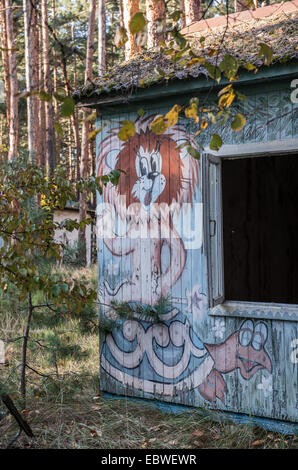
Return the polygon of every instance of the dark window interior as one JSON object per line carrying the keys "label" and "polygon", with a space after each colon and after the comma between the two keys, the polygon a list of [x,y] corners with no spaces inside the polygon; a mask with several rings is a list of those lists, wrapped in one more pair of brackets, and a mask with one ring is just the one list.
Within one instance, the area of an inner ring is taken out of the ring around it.
{"label": "dark window interior", "polygon": [[223,220],[225,300],[231,300],[298,304],[298,155],[296,156],[279,156],[246,158],[222,161]]}

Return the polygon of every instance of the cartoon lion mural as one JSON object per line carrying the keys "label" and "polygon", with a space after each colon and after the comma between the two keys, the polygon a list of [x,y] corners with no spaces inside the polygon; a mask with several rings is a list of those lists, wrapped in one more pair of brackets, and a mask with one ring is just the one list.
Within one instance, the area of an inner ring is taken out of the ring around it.
{"label": "cartoon lion mural", "polygon": [[[114,289],[105,280],[101,287],[101,292],[105,299],[114,298],[117,294],[124,301],[135,301],[153,305],[161,296],[168,297],[172,287],[182,274],[186,259],[186,253],[183,242],[174,225],[173,220],[174,213],[180,210],[182,203],[192,203],[195,191],[198,185],[199,163],[187,153],[186,144],[190,141],[192,146],[197,146],[191,136],[181,127],[177,125],[170,128],[162,135],[156,135],[149,128],[155,116],[151,116],[145,119],[140,118],[135,122],[136,134],[125,143],[118,138],[119,128],[112,129],[100,147],[98,161],[98,174],[103,175],[116,168],[124,169],[127,174],[121,175],[118,187],[107,185],[104,189],[105,206],[98,216],[98,233],[103,235],[104,242],[114,256],[131,255],[131,277],[122,279]],[[127,226],[121,236],[116,230],[116,226],[119,221]],[[101,233],[108,225],[110,229],[109,235]],[[168,258],[165,269],[162,265],[162,257]]]}
{"label": "cartoon lion mural", "polygon": [[[98,159],[98,175],[108,174],[115,168],[126,170],[118,186],[107,185],[103,190],[104,203],[98,205],[98,233],[113,258],[112,271],[113,276],[104,275],[99,290],[99,300],[106,316],[112,315],[111,301],[115,299],[126,302],[135,302],[153,306],[161,296],[168,297],[178,308],[171,306],[169,311],[163,313],[159,323],[144,321],[136,316],[123,322],[122,327],[106,335],[101,348],[101,367],[109,377],[126,387],[169,399],[195,389],[208,402],[224,401],[228,391],[224,375],[238,370],[243,380],[250,380],[259,369],[266,369],[268,373],[272,373],[272,364],[265,347],[268,335],[267,326],[262,322],[245,321],[240,328],[219,344],[204,343],[192,326],[196,310],[207,311],[205,290],[188,282],[185,294],[188,299],[172,297],[172,289],[182,275],[186,263],[187,249],[175,222],[175,215],[182,211],[182,205],[187,204],[192,218],[199,180],[199,163],[188,154],[186,143],[196,146],[191,137],[182,127],[176,125],[161,135],[156,135],[149,129],[154,116],[143,119],[139,118],[135,123],[136,134],[126,142],[118,140],[119,127],[112,129],[101,144]],[[118,257],[121,268],[117,274],[113,272],[114,264]]]}

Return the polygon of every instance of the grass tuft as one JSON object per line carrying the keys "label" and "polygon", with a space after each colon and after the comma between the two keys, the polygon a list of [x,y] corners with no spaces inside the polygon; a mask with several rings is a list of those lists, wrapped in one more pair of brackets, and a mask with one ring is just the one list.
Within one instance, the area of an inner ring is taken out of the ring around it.
{"label": "grass tuft", "polygon": [[[146,404],[123,398],[118,400],[100,396],[99,391],[99,349],[97,328],[92,325],[97,320],[88,314],[86,318],[66,313],[53,313],[40,309],[35,311],[30,335],[28,363],[39,374],[28,368],[28,396],[27,409],[23,411],[24,416],[31,426],[36,437],[32,440],[22,434],[14,446],[21,448],[71,449],[75,448],[86,449],[185,449],[208,448],[240,449],[247,448],[281,449],[298,448],[298,437],[265,431],[261,428],[207,419],[198,411],[176,414],[164,413]],[[22,336],[26,310],[11,288],[11,296],[0,298],[0,337],[7,341]],[[19,382],[19,368],[21,349],[21,341],[6,342],[6,365],[0,365],[0,390],[8,392],[20,407]],[[7,442],[16,434],[16,422],[9,416],[0,421],[0,448],[4,448]],[[71,274],[85,279],[87,284],[96,285],[96,268],[88,269],[82,268],[71,272]],[[69,271],[65,268],[59,268],[61,276],[66,276]],[[91,327],[87,327],[91,317]],[[0,412],[4,410],[0,403]]]}

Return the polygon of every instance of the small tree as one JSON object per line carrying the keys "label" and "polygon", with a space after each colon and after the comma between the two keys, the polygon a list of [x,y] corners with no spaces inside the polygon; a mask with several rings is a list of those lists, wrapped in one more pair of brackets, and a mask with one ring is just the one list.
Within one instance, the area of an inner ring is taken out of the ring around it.
{"label": "small tree", "polygon": [[[33,303],[33,294],[39,292],[45,300],[45,306],[51,309],[58,307],[66,306],[70,311],[81,312],[88,306],[93,305],[97,297],[96,290],[88,287],[80,280],[68,278],[64,280],[48,274],[41,270],[39,260],[45,258],[52,261],[57,261],[61,259],[64,247],[64,243],[55,241],[54,236],[56,229],[63,229],[69,231],[81,228],[92,222],[90,218],[79,222],[68,219],[60,223],[53,221],[52,213],[54,208],[63,209],[68,201],[74,200],[78,190],[87,192],[102,191],[102,185],[109,181],[114,184],[118,183],[120,172],[114,170],[110,175],[71,183],[65,176],[62,170],[57,169],[51,177],[47,177],[43,170],[31,163],[20,163],[14,161],[0,172],[0,235],[1,239],[0,258],[0,287],[6,292],[8,283],[12,283],[17,289],[20,301],[27,301],[27,317],[22,340],[22,354],[20,376],[20,389],[24,407],[26,403],[26,384],[27,350],[32,317],[36,308],[41,306]],[[41,208],[38,208],[36,201],[41,194]]]}

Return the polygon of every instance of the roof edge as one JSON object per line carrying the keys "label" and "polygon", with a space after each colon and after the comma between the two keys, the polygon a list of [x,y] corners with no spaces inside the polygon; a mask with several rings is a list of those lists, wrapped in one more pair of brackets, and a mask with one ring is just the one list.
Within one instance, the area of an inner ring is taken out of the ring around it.
{"label": "roof edge", "polygon": [[237,22],[261,19],[272,16],[278,13],[290,13],[298,10],[298,0],[291,0],[293,1],[284,2],[263,7],[252,10],[247,10],[227,15],[205,19],[195,22],[187,26],[180,31],[182,35],[203,31],[209,30],[217,27],[229,24],[230,26],[234,26]]}
{"label": "roof edge", "polygon": [[[157,98],[162,101],[174,95],[189,94],[209,88],[213,85],[215,90],[231,82],[227,79],[223,79],[220,83],[216,83],[211,79],[207,80],[203,76],[199,78],[187,78],[182,80],[174,79],[167,84],[159,83],[146,88],[137,88],[133,94],[131,90],[126,94],[122,94],[99,96],[90,96],[78,101],[76,107],[83,107],[96,108],[102,106],[107,108],[117,105],[134,104],[140,102],[152,100]],[[277,63],[267,67],[263,66],[256,74],[246,71],[239,78],[235,85],[245,85],[252,82],[257,83],[264,83],[270,80],[283,80],[297,77],[298,71],[298,62],[294,60],[286,64]],[[187,83],[187,91],[182,85]]]}

